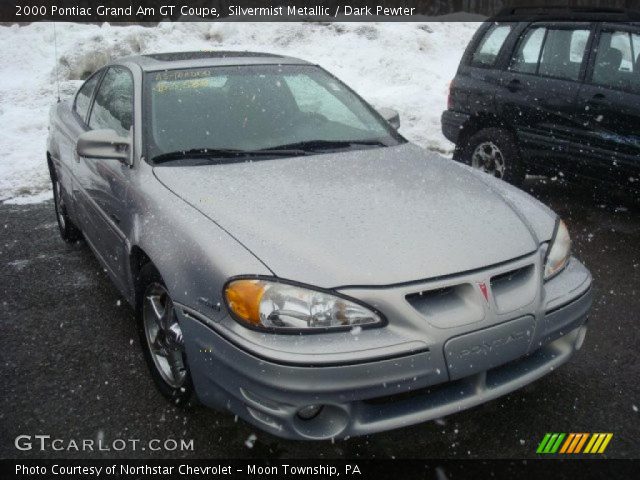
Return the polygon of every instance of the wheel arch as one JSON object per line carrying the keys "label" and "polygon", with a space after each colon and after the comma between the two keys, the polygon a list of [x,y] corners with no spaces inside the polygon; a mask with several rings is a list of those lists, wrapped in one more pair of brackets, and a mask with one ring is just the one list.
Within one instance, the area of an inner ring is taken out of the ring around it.
{"label": "wheel arch", "polygon": [[494,114],[482,112],[472,115],[469,119],[463,126],[459,135],[458,142],[456,143],[454,155],[460,156],[470,137],[479,131],[488,128],[498,128],[506,131],[512,134],[517,141],[515,129],[510,125],[507,124]]}
{"label": "wheel arch", "polygon": [[140,279],[140,272],[144,266],[150,263],[157,269],[156,264],[151,259],[151,258],[143,248],[138,245],[133,245],[130,250],[129,255],[130,281],[132,296],[132,303],[135,305],[138,299],[138,283]]}

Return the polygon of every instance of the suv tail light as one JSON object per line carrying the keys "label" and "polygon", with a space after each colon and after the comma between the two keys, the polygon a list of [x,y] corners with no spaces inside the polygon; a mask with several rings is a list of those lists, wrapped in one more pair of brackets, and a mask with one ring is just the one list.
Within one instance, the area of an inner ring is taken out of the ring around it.
{"label": "suv tail light", "polygon": [[453,84],[453,80],[451,80],[448,85],[448,90],[447,105],[447,109],[451,110],[452,108],[453,110],[453,104],[452,91],[454,86]]}

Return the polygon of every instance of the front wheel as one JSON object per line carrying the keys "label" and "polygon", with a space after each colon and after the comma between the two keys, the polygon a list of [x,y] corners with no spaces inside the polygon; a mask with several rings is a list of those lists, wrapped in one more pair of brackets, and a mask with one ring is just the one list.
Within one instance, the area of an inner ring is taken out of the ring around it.
{"label": "front wheel", "polygon": [[178,321],[173,302],[165,285],[158,271],[151,264],[147,264],[142,269],[139,276],[136,312],[140,340],[144,355],[152,377],[159,391],[168,399],[179,406],[189,406],[195,403],[195,394],[186,357],[182,332]]}
{"label": "front wheel", "polygon": [[61,238],[68,243],[74,243],[82,238],[82,233],[71,220],[67,212],[66,204],[64,200],[64,196],[62,190],[62,186],[55,171],[51,171],[51,175],[55,210]]}
{"label": "front wheel", "polygon": [[497,128],[485,128],[472,135],[461,149],[460,160],[469,165],[515,185],[521,185],[525,178],[525,174],[516,140],[510,132]]}

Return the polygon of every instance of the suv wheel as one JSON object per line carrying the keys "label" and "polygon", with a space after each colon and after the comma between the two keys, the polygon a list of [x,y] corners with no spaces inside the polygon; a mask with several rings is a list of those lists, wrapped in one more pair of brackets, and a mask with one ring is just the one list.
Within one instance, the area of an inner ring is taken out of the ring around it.
{"label": "suv wheel", "polygon": [[460,159],[465,163],[512,184],[519,185],[524,181],[525,176],[517,145],[513,136],[507,131],[496,128],[486,128],[477,132],[470,137],[461,152]]}
{"label": "suv wheel", "polygon": [[168,399],[178,406],[192,406],[195,402],[195,394],[186,357],[182,332],[178,322],[173,302],[165,285],[158,271],[152,264],[148,263],[142,267],[139,277],[136,307],[136,315],[140,340],[144,355],[152,377],[159,391]]}
{"label": "suv wheel", "polygon": [[62,193],[62,187],[57,177],[56,172],[52,170],[51,175],[55,210],[61,238],[68,243],[74,243],[82,238],[82,233],[71,220],[68,215],[65,202]]}

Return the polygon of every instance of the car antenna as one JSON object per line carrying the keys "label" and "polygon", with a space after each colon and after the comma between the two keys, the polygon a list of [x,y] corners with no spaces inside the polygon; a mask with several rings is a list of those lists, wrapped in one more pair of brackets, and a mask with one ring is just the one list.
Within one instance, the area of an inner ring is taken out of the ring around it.
{"label": "car antenna", "polygon": [[58,70],[58,64],[57,45],[57,41],[56,22],[53,22],[54,36],[54,45],[55,67],[55,73],[57,89],[57,102],[60,103],[60,86]]}

